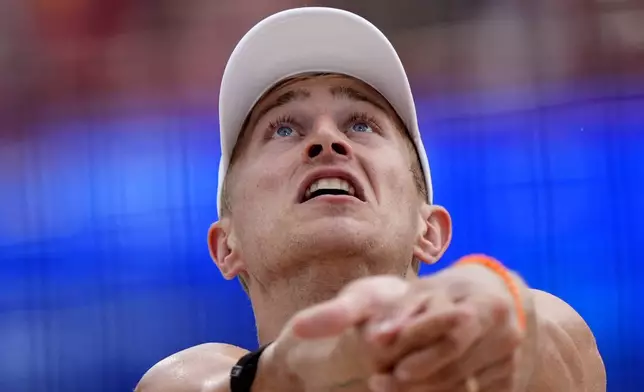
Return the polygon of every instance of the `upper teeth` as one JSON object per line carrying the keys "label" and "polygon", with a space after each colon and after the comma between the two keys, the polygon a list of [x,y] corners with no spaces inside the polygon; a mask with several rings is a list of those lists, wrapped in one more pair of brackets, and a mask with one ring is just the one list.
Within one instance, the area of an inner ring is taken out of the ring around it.
{"label": "upper teeth", "polygon": [[355,194],[355,189],[345,180],[338,178],[323,178],[315,181],[308,187],[304,196],[308,199],[311,195],[314,192],[321,189],[336,190],[342,190],[348,192],[349,195],[354,196]]}

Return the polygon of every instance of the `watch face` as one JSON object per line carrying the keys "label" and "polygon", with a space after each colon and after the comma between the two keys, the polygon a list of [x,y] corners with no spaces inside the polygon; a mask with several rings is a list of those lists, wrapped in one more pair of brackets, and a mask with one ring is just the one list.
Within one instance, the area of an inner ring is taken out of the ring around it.
{"label": "watch face", "polygon": [[232,368],[231,373],[231,377],[238,377],[241,375],[243,368],[243,367],[239,365],[236,365]]}
{"label": "watch face", "polygon": [[254,380],[256,375],[259,359],[263,351],[269,345],[267,345],[254,352],[250,352],[240,358],[235,366],[232,367],[230,374],[230,386],[231,392],[250,392]]}

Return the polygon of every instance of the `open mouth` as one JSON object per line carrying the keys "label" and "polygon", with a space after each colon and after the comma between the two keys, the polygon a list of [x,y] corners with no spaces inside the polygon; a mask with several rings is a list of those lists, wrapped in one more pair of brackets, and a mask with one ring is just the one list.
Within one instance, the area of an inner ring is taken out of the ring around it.
{"label": "open mouth", "polygon": [[320,196],[328,195],[335,196],[347,196],[354,197],[362,201],[364,201],[354,185],[348,180],[340,178],[333,177],[331,178],[321,178],[313,181],[306,189],[302,197],[301,202],[305,202]]}

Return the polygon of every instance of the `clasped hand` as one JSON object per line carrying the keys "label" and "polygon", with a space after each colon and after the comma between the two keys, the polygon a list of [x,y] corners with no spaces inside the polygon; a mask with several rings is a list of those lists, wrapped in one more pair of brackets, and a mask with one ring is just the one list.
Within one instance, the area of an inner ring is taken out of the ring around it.
{"label": "clasped hand", "polygon": [[[307,342],[299,348],[307,351],[316,350],[331,363],[314,367],[301,361],[302,355],[292,354],[291,365],[301,370],[306,366],[309,374],[299,372],[306,383],[315,384],[315,390],[354,390],[364,390],[366,385],[371,391],[412,392],[422,391],[517,392],[521,372],[527,372],[528,362],[520,353],[525,334],[518,325],[514,301],[503,281],[480,265],[448,268],[437,274],[411,282],[389,276],[380,276],[361,279],[350,284],[333,299],[302,311],[294,317],[290,324],[291,334],[301,342]],[[360,387],[352,388],[359,381]]]}

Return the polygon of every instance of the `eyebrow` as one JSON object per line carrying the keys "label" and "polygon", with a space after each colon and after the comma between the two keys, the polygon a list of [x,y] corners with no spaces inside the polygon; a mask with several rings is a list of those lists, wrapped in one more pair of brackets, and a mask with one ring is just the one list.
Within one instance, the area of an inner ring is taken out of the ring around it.
{"label": "eyebrow", "polygon": [[[302,88],[288,91],[280,95],[268,105],[267,105],[258,112],[255,123],[269,112],[275,109],[286,105],[289,103],[296,101],[300,101],[308,99],[311,95],[310,91]],[[387,113],[386,107],[364,93],[354,88],[345,86],[332,86],[329,90],[333,97],[337,99],[348,99],[353,101],[364,102],[368,103]]]}
{"label": "eyebrow", "polygon": [[280,95],[273,101],[260,110],[256,118],[258,120],[262,118],[269,112],[277,108],[285,105],[291,102],[299,100],[304,100],[310,97],[311,94],[310,91],[303,89],[296,89],[284,93]]}
{"label": "eyebrow", "polygon": [[374,99],[371,98],[366,94],[355,89],[351,87],[341,86],[334,86],[330,88],[331,94],[336,98],[344,98],[349,99],[355,101],[365,102],[370,104],[376,107],[386,113],[388,112],[385,107]]}

